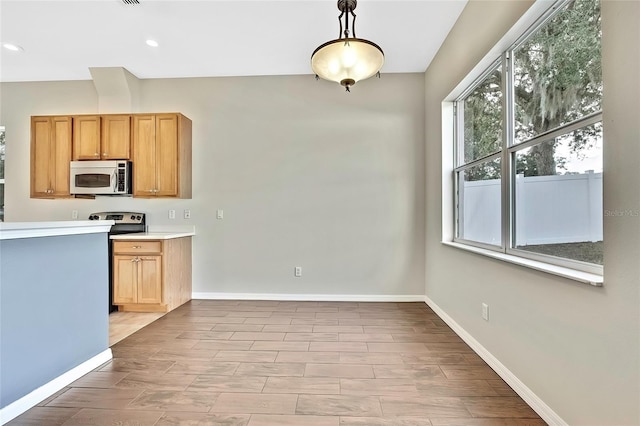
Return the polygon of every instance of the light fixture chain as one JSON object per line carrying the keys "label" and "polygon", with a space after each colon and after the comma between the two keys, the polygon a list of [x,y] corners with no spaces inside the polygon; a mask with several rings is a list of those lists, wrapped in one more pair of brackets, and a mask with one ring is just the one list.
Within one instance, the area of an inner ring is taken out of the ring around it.
{"label": "light fixture chain", "polygon": [[[355,20],[356,16],[354,12],[353,12],[357,5],[357,0],[338,0],[337,6],[341,13],[338,18],[340,26],[339,38],[343,38],[343,33],[345,38],[349,38],[351,32],[353,32],[353,37],[356,38],[355,31]],[[350,32],[349,25],[349,14],[353,16],[352,24],[352,28]],[[341,19],[344,15],[345,20],[344,33],[343,32],[343,27]]]}
{"label": "light fixture chain", "polygon": [[347,4],[347,6],[345,20],[345,33],[344,31],[345,38],[349,38],[349,14],[351,11]]}

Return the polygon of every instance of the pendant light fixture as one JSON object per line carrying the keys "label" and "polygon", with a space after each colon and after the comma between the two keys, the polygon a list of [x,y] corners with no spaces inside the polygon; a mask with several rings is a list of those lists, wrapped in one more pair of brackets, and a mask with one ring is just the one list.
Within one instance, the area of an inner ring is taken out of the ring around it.
{"label": "pendant light fixture", "polygon": [[[357,0],[338,0],[337,6],[341,13],[338,18],[340,26],[339,38],[320,45],[313,53],[311,59],[311,66],[317,78],[321,78],[340,83],[348,91],[357,82],[378,74],[384,62],[384,53],[378,45],[368,40],[357,38],[355,32],[355,16],[354,11],[357,5]],[[352,15],[352,38],[349,27],[349,15]],[[344,34],[342,19],[344,15]]]}

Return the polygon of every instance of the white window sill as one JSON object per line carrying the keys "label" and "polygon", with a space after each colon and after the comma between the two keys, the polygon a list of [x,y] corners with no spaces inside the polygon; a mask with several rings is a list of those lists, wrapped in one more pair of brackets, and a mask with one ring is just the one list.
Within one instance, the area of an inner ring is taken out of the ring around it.
{"label": "white window sill", "polygon": [[496,259],[533,269],[580,282],[599,287],[603,286],[603,276],[554,265],[538,261],[476,247],[454,242],[442,241],[442,244],[464,250],[483,255]]}

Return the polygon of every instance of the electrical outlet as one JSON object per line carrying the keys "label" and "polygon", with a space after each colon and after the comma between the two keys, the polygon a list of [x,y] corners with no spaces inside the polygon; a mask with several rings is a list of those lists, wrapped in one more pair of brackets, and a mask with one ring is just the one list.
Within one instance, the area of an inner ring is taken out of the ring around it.
{"label": "electrical outlet", "polygon": [[223,217],[224,214],[222,209],[218,209],[216,215],[217,219],[223,219],[224,215]]}
{"label": "electrical outlet", "polygon": [[189,209],[185,209],[184,212],[184,219],[190,219],[191,217],[191,211]]}
{"label": "electrical outlet", "polygon": [[72,210],[72,219],[78,219],[78,210]]}
{"label": "electrical outlet", "polygon": [[488,310],[489,310],[488,304],[484,303],[482,303],[482,318],[487,321],[489,321],[489,314]]}
{"label": "electrical outlet", "polygon": [[174,209],[170,209],[168,213],[169,220],[170,219],[175,219],[176,215],[176,211]]}
{"label": "electrical outlet", "polygon": [[297,277],[301,277],[302,275],[302,267],[298,266],[294,268],[294,276]]}

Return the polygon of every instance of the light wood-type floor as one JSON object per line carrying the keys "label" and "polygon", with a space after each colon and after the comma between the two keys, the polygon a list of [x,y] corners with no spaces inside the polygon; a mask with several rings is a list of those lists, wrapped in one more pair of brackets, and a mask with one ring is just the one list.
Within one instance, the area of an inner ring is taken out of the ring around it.
{"label": "light wood-type floor", "polygon": [[152,322],[165,315],[165,313],[146,313],[124,312],[114,311],[109,316],[109,346],[112,346]]}
{"label": "light wood-type floor", "polygon": [[537,426],[545,424],[523,400],[423,303],[282,302],[272,301],[205,301],[195,300],[171,312],[112,346],[114,359],[86,375],[8,424],[15,425],[146,425],[351,426],[355,425],[434,426],[524,425]]}

